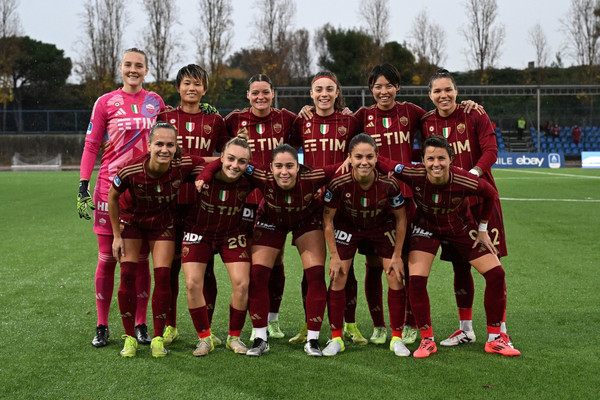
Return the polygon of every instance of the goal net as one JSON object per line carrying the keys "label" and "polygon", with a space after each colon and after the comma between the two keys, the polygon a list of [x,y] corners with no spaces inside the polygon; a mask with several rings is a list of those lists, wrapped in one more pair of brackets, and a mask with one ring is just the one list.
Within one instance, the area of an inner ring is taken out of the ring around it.
{"label": "goal net", "polygon": [[49,171],[53,170],[60,171],[62,162],[61,153],[54,157],[50,156],[42,156],[38,155],[32,156],[24,156],[19,153],[15,153],[12,158],[11,170],[32,171]]}

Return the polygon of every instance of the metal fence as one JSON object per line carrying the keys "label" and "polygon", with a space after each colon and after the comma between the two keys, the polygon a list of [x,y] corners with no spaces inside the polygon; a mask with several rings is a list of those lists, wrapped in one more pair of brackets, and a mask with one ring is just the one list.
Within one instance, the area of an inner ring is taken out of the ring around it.
{"label": "metal fence", "polygon": [[[548,120],[562,124],[600,125],[600,113],[598,109],[600,102],[594,102],[593,107],[560,107],[544,105],[542,99],[557,96],[579,97],[584,96],[594,97],[600,95],[600,85],[511,85],[503,86],[487,85],[485,86],[460,86],[459,91],[461,99],[470,98],[497,97],[510,96],[533,100],[527,104],[514,101],[513,108],[507,105],[486,107],[487,114],[503,128],[510,127],[511,130],[517,118],[525,113],[528,123],[538,128],[544,121]],[[0,110],[0,133],[82,133],[86,131],[92,110]],[[288,107],[292,106],[292,110],[310,102],[308,87],[279,87],[275,89],[274,107]],[[373,104],[372,96],[368,87],[356,86],[343,87],[343,95],[351,104],[351,108],[356,108],[366,104]],[[428,88],[424,86],[405,86],[398,92],[398,98],[419,103],[426,109],[433,108],[428,97]],[[223,108],[220,114],[225,115],[231,110]],[[240,98],[240,107],[245,107],[244,101]]]}
{"label": "metal fence", "polygon": [[0,110],[0,132],[5,133],[84,133],[87,129],[91,114],[91,110]]}

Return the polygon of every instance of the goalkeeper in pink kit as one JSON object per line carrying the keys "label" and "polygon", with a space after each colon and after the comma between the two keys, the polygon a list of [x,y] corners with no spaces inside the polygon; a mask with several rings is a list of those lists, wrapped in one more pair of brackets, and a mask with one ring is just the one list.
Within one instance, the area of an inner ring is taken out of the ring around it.
{"label": "goalkeeper in pink kit", "polygon": [[[164,102],[158,94],[144,90],[142,86],[144,78],[148,74],[147,58],[144,52],[138,49],[133,48],[125,51],[119,67],[123,81],[123,87],[102,96],[95,103],[86,136],[81,164],[79,190],[77,197],[77,208],[80,218],[90,219],[89,209],[94,210],[94,230],[98,238],[98,261],[95,277],[95,292],[98,317],[95,337],[91,343],[96,347],[107,346],[109,340],[108,315],[114,288],[114,275],[116,260],[112,254],[113,234],[108,213],[108,192],[112,182],[119,169],[132,160],[146,153],[150,129],[156,120],[157,114],[165,109]],[[140,254],[138,267],[136,273],[136,295],[140,301],[137,301],[135,334],[139,343],[150,344],[146,323],[147,308],[151,283],[148,262],[148,248],[146,244]],[[102,146],[104,150],[92,200],[88,188],[97,155]]]}

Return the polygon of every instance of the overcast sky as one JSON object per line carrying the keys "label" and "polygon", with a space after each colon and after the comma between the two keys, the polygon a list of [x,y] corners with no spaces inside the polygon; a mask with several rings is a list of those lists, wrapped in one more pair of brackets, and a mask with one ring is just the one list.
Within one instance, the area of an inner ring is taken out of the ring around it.
{"label": "overcast sky", "polygon": [[[498,0],[499,20],[506,28],[506,37],[498,67],[526,68],[529,61],[535,60],[535,49],[528,41],[528,32],[532,25],[540,22],[547,37],[550,50],[550,60],[554,60],[556,52],[564,46],[565,36],[560,30],[559,18],[565,18],[570,5],[569,0]],[[390,0],[390,35],[387,41],[408,42],[413,19],[422,9],[426,8],[432,21],[442,26],[447,35],[446,68],[452,71],[463,71],[471,69],[464,55],[465,46],[461,31],[467,22],[463,0],[436,0],[418,1]],[[24,34],[41,41],[54,44],[74,61],[80,58],[77,42],[82,36],[82,16],[84,0],[19,0],[19,14]],[[362,24],[357,11],[360,0],[333,1],[323,0],[296,0],[296,15],[293,28],[306,28],[312,35],[316,29],[328,23],[337,28],[357,28]],[[253,45],[253,22],[259,18],[253,0],[234,0],[233,23],[234,33],[231,52]],[[180,66],[197,61],[195,46],[191,31],[200,28],[200,14],[197,7],[198,1],[170,0],[177,2],[180,25],[175,28],[188,42],[186,50],[182,55]],[[143,43],[141,32],[147,19],[140,7],[140,0],[125,2],[130,22],[124,33],[124,48],[138,46]],[[565,66],[571,65],[572,61],[563,48],[561,52]]]}

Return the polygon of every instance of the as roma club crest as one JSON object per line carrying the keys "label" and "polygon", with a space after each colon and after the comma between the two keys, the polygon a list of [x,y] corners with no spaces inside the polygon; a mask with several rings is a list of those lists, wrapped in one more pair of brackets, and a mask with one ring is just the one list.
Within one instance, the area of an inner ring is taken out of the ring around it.
{"label": "as roma club crest", "polygon": [[457,128],[456,128],[459,133],[462,134],[465,132],[466,128],[465,124],[462,123],[458,125]]}

